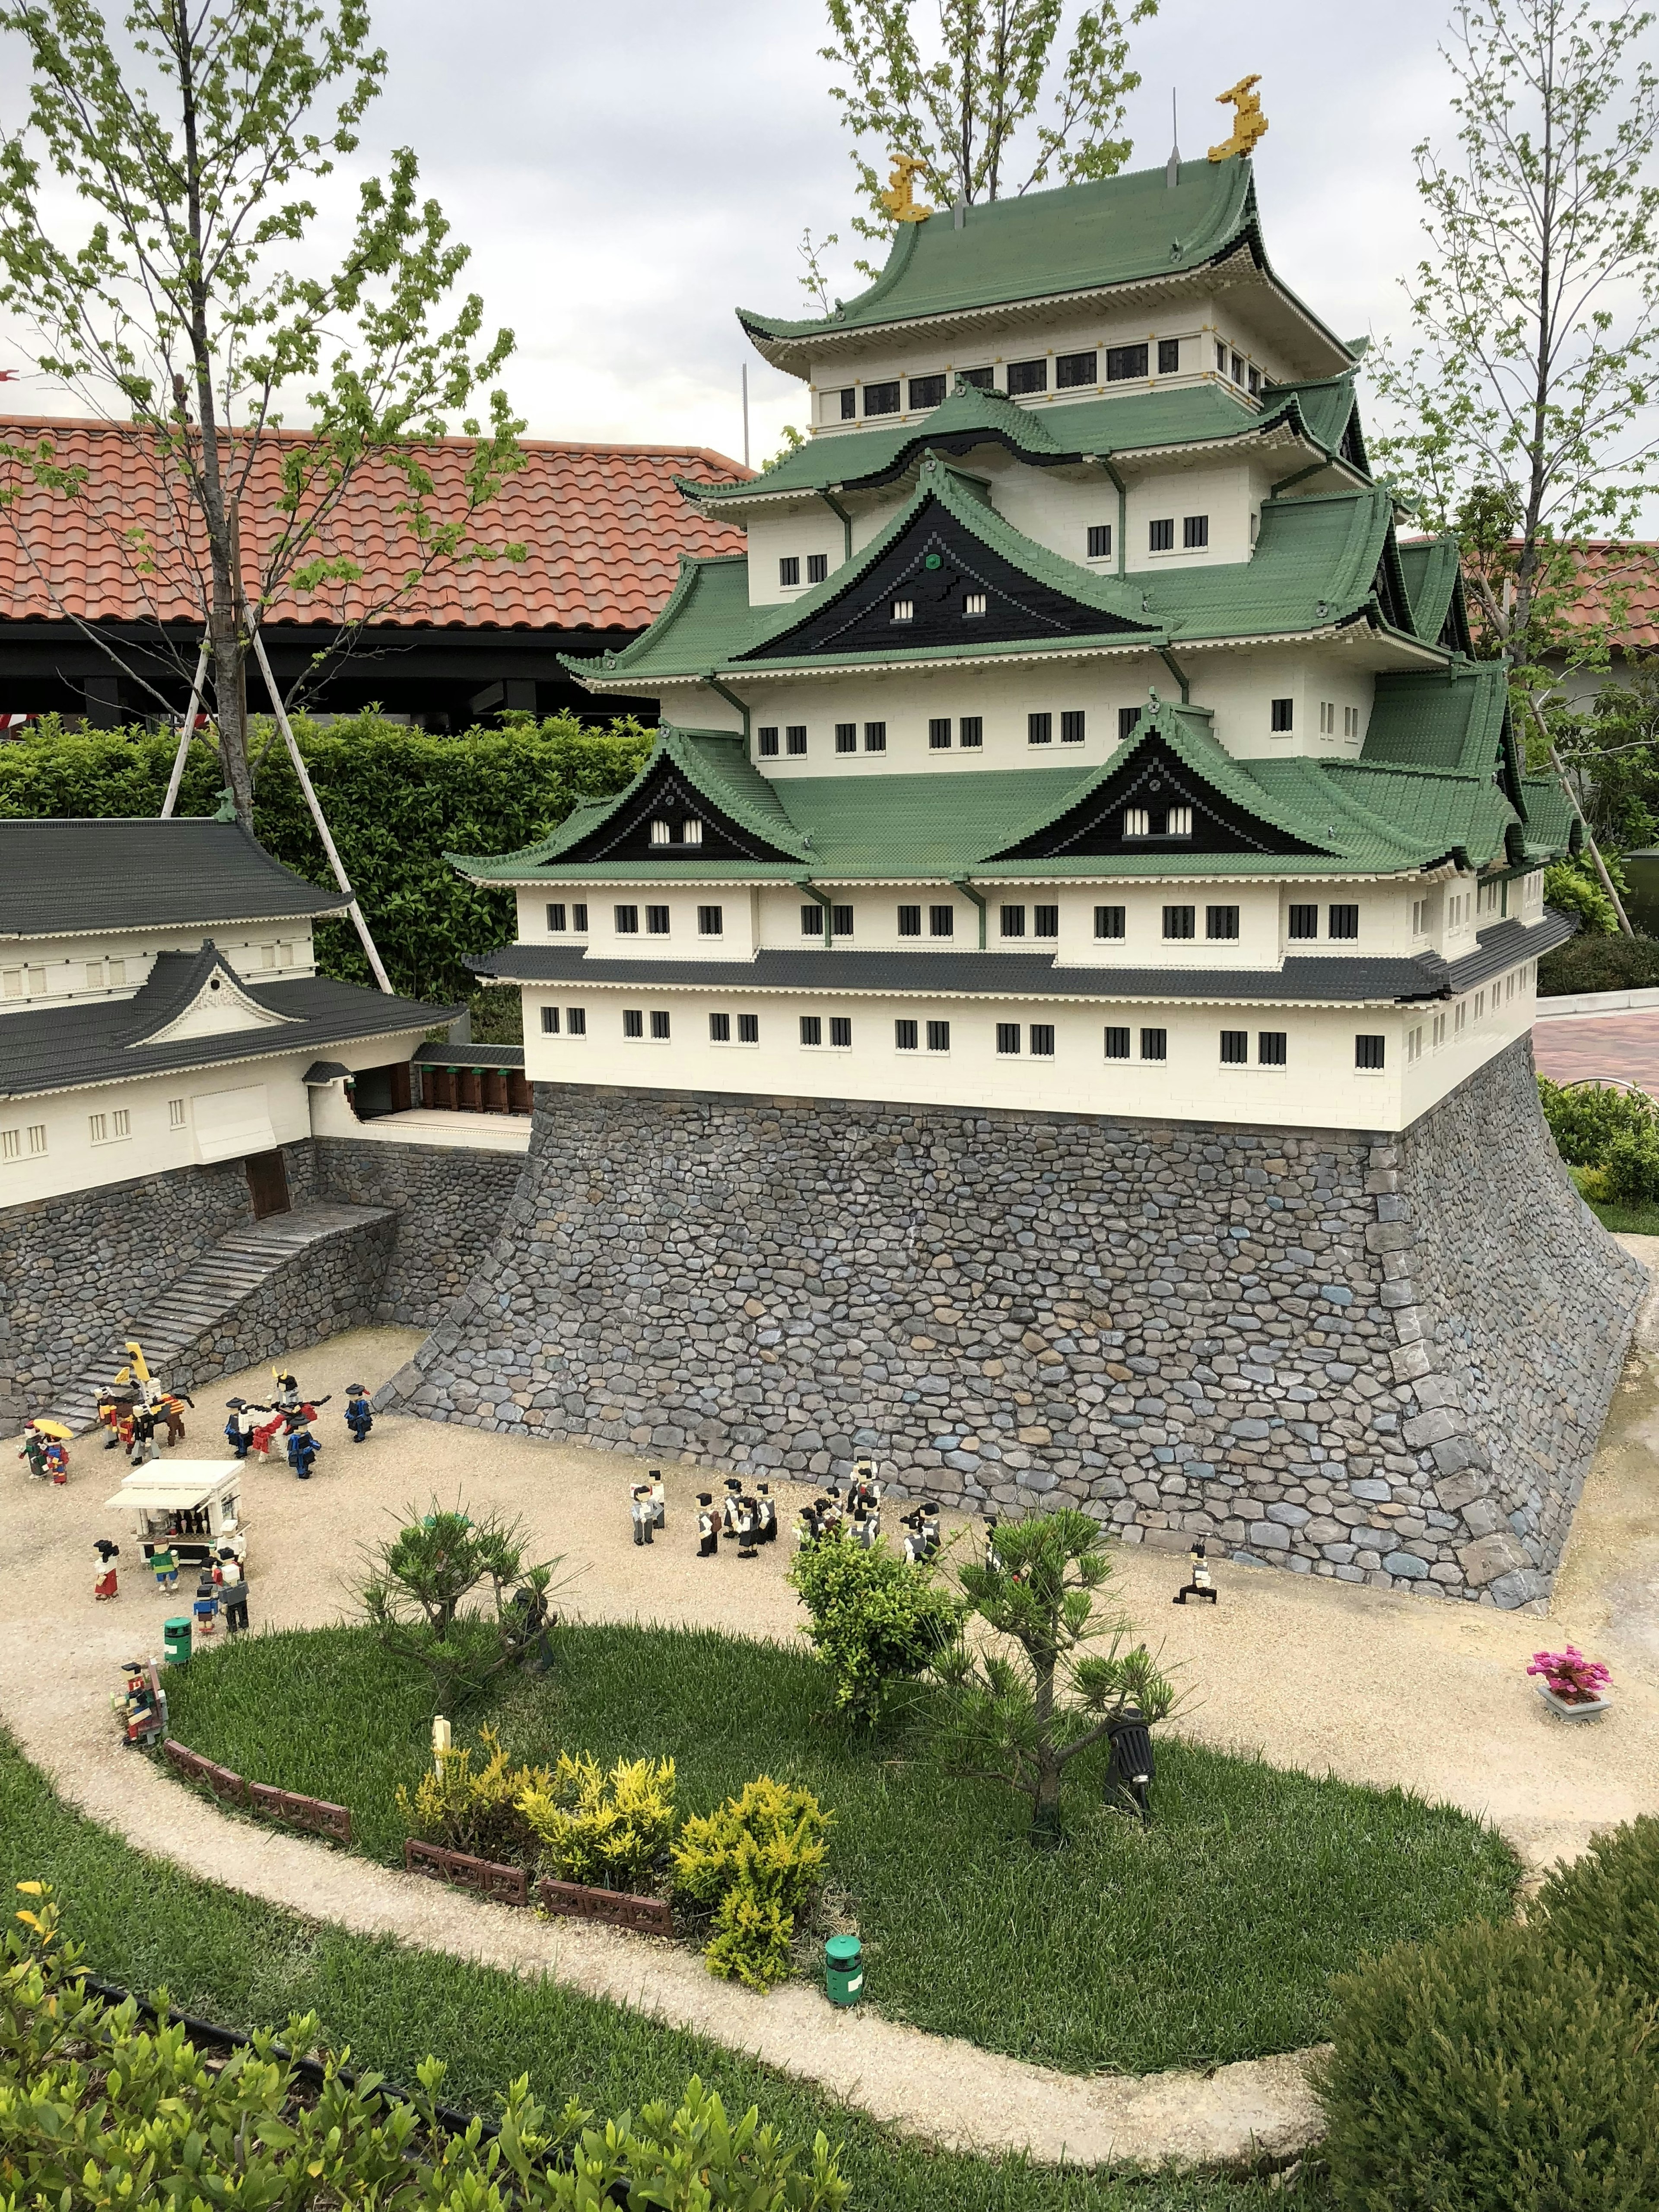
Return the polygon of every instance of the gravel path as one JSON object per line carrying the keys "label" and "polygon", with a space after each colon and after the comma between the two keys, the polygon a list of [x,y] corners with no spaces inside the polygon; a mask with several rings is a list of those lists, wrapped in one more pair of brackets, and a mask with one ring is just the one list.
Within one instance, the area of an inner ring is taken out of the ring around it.
{"label": "gravel path", "polygon": [[[805,1984],[761,1996],[709,1978],[695,1956],[666,1944],[494,1908],[386,1869],[230,1818],[119,1748],[106,1711],[121,1659],[159,1648],[161,1618],[176,1608],[131,1572],[116,1606],[92,1602],[93,1536],[127,1531],[103,1506],[125,1463],[82,1439],[65,1490],[28,1484],[8,1453],[10,1605],[0,1626],[0,1715],[66,1798],[143,1849],[290,1911],[531,1977],[545,1975],[753,2054],[902,2129],[957,2148],[1087,2163],[1224,2162],[1297,2150],[1317,2135],[1318,2117],[1297,2053],[1194,2075],[1077,2077],[1032,2066],[859,2011],[836,2014]],[[1364,1783],[1401,1784],[1495,1820],[1534,1869],[1579,1850],[1592,1832],[1659,1803],[1659,1333],[1650,1304],[1587,1486],[1550,1621],[1223,1565],[1217,1607],[1173,1608],[1185,1561],[1146,1547],[1119,1552],[1118,1592],[1141,1628],[1181,1667],[1193,1698],[1182,1726],[1203,1740]],[[799,1620],[782,1542],[752,1562],[696,1559],[692,1501],[705,1475],[667,1467],[668,1538],[637,1550],[629,1538],[627,1459],[382,1416],[366,1445],[353,1448],[337,1416],[346,1381],[380,1382],[410,1355],[412,1332],[356,1331],[295,1358],[307,1390],[336,1394],[319,1423],[327,1445],[308,1486],[276,1465],[251,1471],[245,1491],[253,1626],[318,1625],[343,1616],[356,1547],[409,1504],[465,1498],[523,1513],[539,1542],[584,1567],[569,1608],[586,1616],[702,1626],[787,1639]],[[1537,1644],[1572,1638],[1610,1661],[1619,1709],[1588,1729],[1556,1722],[1532,1693],[1522,1670]],[[216,1457],[222,1398],[263,1386],[262,1371],[204,1390],[189,1454]],[[777,1486],[781,1519],[805,1493]],[[1626,1240],[1651,1265],[1659,1244]]]}

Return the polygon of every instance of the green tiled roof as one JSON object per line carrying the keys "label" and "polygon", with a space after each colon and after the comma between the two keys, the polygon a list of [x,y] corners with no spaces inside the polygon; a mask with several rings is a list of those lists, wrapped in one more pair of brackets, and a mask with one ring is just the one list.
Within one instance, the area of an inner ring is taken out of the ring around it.
{"label": "green tiled roof", "polygon": [[1480,776],[1502,770],[1512,793],[1518,787],[1519,769],[1508,723],[1508,690],[1503,665],[1456,660],[1445,669],[1394,672],[1378,678],[1362,759],[1365,763],[1452,769]]}
{"label": "green tiled roof", "polygon": [[921,222],[900,224],[882,275],[866,291],[823,318],[793,320],[738,311],[744,327],[769,356],[831,336],[913,320],[1102,289],[1196,270],[1243,246],[1266,270],[1250,162],[1237,159],[1182,163],[1173,190],[1162,167],[972,206],[959,229],[948,209]]}
{"label": "green tiled roof", "polygon": [[1314,384],[1274,386],[1260,409],[1250,404],[1229,385],[1212,382],[1164,390],[1137,390],[1033,410],[1000,393],[963,386],[918,422],[833,434],[807,440],[756,479],[720,484],[676,479],[683,495],[708,507],[748,504],[761,497],[880,483],[899,474],[927,447],[982,434],[1040,466],[1186,444],[1257,439],[1285,423],[1328,453],[1338,452],[1355,407],[1352,374]]}
{"label": "green tiled roof", "polygon": [[1449,533],[1440,537],[1403,542],[1399,551],[1415,626],[1420,636],[1437,639],[1444,627],[1460,576],[1460,544],[1455,536]]}

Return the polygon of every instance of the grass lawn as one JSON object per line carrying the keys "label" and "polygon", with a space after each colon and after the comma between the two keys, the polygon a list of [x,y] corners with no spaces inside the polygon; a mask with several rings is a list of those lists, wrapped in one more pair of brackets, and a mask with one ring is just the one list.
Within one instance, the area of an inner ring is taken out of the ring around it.
{"label": "grass lawn", "polygon": [[[992,1785],[944,1778],[926,1762],[850,1740],[828,1713],[827,1674],[805,1653],[702,1632],[594,1625],[560,1632],[553,1674],[538,1683],[517,1678],[489,1713],[514,1757],[550,1761],[560,1749],[675,1757],[682,1812],[703,1812],[760,1771],[806,1784],[835,1814],[829,1879],[849,1897],[867,1948],[869,1996],[885,2014],[1035,2062],[1077,2071],[1198,2067],[1301,2046],[1326,2032],[1328,1980],[1367,1951],[1474,1916],[1508,1913],[1516,1866],[1502,1840],[1460,1812],[1163,1739],[1150,1831],[1100,1805],[1105,1752],[1078,1760],[1066,1818],[1070,1847],[1056,1856],[1031,1851],[1024,1801]],[[246,1638],[169,1679],[173,1730],[184,1742],[252,1778],[351,1805],[364,1851],[399,1864],[404,1832],[393,1789],[418,1777],[429,1755],[425,1685],[385,1657],[366,1630],[342,1628]]]}
{"label": "grass lawn", "polygon": [[1583,1179],[1596,1171],[1590,1169],[1569,1168],[1569,1171],[1591,1210],[1606,1228],[1613,1233],[1659,1236],[1659,1207],[1637,1207],[1609,1204],[1599,1201],[1583,1191]]}
{"label": "grass lawn", "polygon": [[315,2009],[330,2046],[350,2045],[354,2062],[412,2087],[418,2061],[432,2052],[450,2062],[444,2095],[487,2112],[513,2078],[527,2072],[533,2092],[556,2109],[573,2093],[602,2117],[678,2093],[693,2072],[738,2112],[755,2105],[789,2139],[808,2144],[819,2128],[841,2148],[842,2170],[854,2185],[852,2212],[1272,2212],[1272,2208],[1324,2208],[1327,2200],[1311,2171],[1298,2188],[1272,2195],[1258,2182],[1173,2178],[1126,2181],[1087,2171],[1036,2167],[1019,2159],[976,2160],[902,2141],[861,2117],[738,2054],[546,1982],[538,1984],[285,1915],[139,1855],[113,1835],[68,1809],[6,1738],[0,1737],[0,1885],[43,1878],[56,1886],[68,1935],[85,1945],[89,1970],[148,1994],[164,1984],[179,2007],[243,2029]]}

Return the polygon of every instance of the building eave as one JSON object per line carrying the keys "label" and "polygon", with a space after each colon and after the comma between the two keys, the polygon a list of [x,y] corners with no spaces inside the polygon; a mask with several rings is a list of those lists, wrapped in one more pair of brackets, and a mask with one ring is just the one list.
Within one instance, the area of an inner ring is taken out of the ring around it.
{"label": "building eave", "polygon": [[[216,1068],[253,1066],[276,1058],[315,1051],[317,1046],[291,1042],[286,1044],[275,1043],[267,1050],[194,1060],[162,1069],[135,1070],[126,1074],[110,1073],[82,1082],[48,1084],[21,1091],[0,1090],[0,1100],[21,1104],[34,1099],[89,1091],[108,1090],[138,1082],[173,1083]],[[431,1019],[379,1031],[355,1033],[340,1041],[343,1045],[377,1042],[386,1037],[414,1035],[459,1016],[464,1008],[433,1008]]]}

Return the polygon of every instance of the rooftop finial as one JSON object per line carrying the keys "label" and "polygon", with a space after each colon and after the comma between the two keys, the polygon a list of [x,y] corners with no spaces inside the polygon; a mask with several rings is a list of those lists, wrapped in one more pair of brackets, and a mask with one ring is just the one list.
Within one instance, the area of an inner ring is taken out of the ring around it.
{"label": "rooftop finial", "polygon": [[879,195],[881,204],[896,221],[901,222],[918,222],[927,219],[935,210],[916,202],[913,194],[913,179],[927,165],[916,156],[902,155],[896,157],[890,176],[889,189]]}
{"label": "rooftop finial", "polygon": [[1235,156],[1249,155],[1269,126],[1261,109],[1260,99],[1253,88],[1261,81],[1258,72],[1241,79],[1234,87],[1217,96],[1218,104],[1232,104],[1237,110],[1232,134],[1222,144],[1208,149],[1208,160],[1213,163]]}
{"label": "rooftop finial", "polygon": [[1172,147],[1166,167],[1166,188],[1174,189],[1178,185],[1181,159],[1178,140],[1177,92],[1172,87],[1171,98],[1172,122]]}

